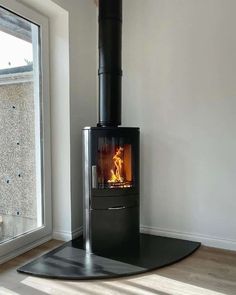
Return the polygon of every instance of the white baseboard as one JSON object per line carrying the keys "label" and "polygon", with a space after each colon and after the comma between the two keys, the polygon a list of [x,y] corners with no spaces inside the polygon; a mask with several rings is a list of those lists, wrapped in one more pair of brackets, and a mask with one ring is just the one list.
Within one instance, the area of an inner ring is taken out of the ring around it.
{"label": "white baseboard", "polygon": [[[206,246],[236,251],[236,240],[222,239],[216,237],[208,236],[192,233],[182,232],[166,229],[141,225],[140,228],[141,233],[144,233],[156,235],[167,237],[182,239],[199,242]],[[60,231],[54,231],[53,234],[53,238],[56,239],[64,241],[68,241],[77,237],[81,236],[83,232],[83,228],[84,227],[80,226],[72,232]]]}
{"label": "white baseboard", "polygon": [[53,231],[52,237],[54,237],[52,238],[58,240],[63,241],[68,241],[72,239],[72,236],[71,231]]}
{"label": "white baseboard", "polygon": [[77,229],[73,230],[72,235],[72,239],[74,239],[82,235],[83,233],[83,226],[78,227]]}
{"label": "white baseboard", "polygon": [[156,235],[174,238],[176,238],[194,241],[200,242],[204,245],[206,246],[224,249],[236,251],[236,240],[222,239],[216,237],[201,235],[192,233],[182,232],[175,231],[166,229],[141,225],[140,230],[143,233],[151,234]]}
{"label": "white baseboard", "polygon": [[6,255],[2,257],[0,257],[0,264],[1,264],[10,260],[26,252],[31,250],[36,247],[47,242],[52,239],[52,235],[49,235],[41,239],[31,243],[27,245],[26,246],[16,250],[13,252]]}
{"label": "white baseboard", "polygon": [[69,241],[81,235],[82,235],[83,230],[82,226],[81,226],[76,229],[72,231],[53,231],[53,239],[64,241]]}

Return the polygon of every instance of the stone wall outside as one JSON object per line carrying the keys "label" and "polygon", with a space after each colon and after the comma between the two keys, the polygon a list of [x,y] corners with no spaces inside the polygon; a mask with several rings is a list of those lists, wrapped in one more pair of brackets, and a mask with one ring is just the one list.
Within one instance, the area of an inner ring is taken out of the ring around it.
{"label": "stone wall outside", "polygon": [[15,215],[19,215],[23,217],[36,218],[37,210],[35,171],[35,131],[34,96],[34,92],[32,78],[31,80],[18,83],[16,78],[16,83],[4,85],[1,81],[0,88],[0,214]]}

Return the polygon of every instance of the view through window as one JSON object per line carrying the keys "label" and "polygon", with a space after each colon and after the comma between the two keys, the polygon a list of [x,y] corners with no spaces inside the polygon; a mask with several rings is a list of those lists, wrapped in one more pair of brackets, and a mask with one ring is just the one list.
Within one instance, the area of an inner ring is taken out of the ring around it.
{"label": "view through window", "polygon": [[41,162],[40,101],[40,66],[39,27],[27,20],[1,7],[0,8],[0,121],[0,243],[7,241],[20,235],[43,226],[42,207]]}

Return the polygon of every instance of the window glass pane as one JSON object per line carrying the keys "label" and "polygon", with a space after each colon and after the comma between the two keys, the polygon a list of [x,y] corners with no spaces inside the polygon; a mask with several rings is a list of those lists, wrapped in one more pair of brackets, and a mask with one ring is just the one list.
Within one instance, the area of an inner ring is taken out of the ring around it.
{"label": "window glass pane", "polygon": [[133,186],[132,165],[132,151],[131,144],[125,142],[124,138],[110,137],[100,137],[98,140],[98,161],[97,165],[98,187],[101,188],[128,188]]}
{"label": "window glass pane", "polygon": [[16,237],[23,233],[33,230],[43,225],[42,210],[41,156],[40,107],[40,83],[39,32],[40,28],[36,25],[25,19],[1,7],[0,8],[0,115],[0,243]]}

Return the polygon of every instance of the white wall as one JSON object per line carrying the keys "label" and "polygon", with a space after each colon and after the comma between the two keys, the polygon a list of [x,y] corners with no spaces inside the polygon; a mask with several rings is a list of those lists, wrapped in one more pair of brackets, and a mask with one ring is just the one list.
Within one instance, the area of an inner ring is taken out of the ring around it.
{"label": "white wall", "polygon": [[141,196],[142,200],[141,213],[142,229],[147,232],[202,241],[204,244],[236,250],[236,137],[235,133],[236,119],[235,113],[236,107],[236,20],[235,16],[236,2],[232,0],[124,0],[123,51],[123,125],[141,126],[141,181]]}
{"label": "white wall", "polygon": [[81,129],[86,125],[94,125],[96,121],[96,101],[97,97],[96,92],[96,62],[97,42],[96,35],[97,9],[92,0],[43,0],[18,0],[37,10],[49,18],[50,40],[50,72],[51,94],[52,160],[52,188],[53,210],[53,232],[55,238],[64,239],[69,239],[81,231],[82,221],[82,192],[81,159]]}
{"label": "white wall", "polygon": [[71,146],[71,178],[72,208],[72,230],[75,234],[79,230],[82,225],[83,219],[83,203],[82,168],[82,157],[81,142],[82,128],[86,126],[96,126],[97,120],[97,40],[97,8],[95,5],[93,0],[74,0],[74,6],[70,13],[70,62],[71,102],[70,106]]}
{"label": "white wall", "polygon": [[[97,29],[97,8],[93,0],[52,0],[69,12],[69,61],[70,105],[70,170],[70,191],[71,205],[70,210],[71,234],[73,238],[82,231],[83,214],[83,205],[82,166],[82,157],[81,142],[82,128],[86,126],[95,126],[97,119]],[[62,202],[58,202],[55,195],[54,204],[59,208],[54,214],[54,220],[61,225],[60,229],[57,236],[63,238],[63,223],[65,220],[63,214],[60,214],[59,210],[65,210]],[[67,198],[67,195],[61,195],[61,200]],[[57,183],[57,189],[61,186]],[[64,237],[68,234],[66,230]],[[53,230],[57,232],[57,227]],[[61,175],[65,172],[60,171]],[[55,149],[59,148],[58,144]],[[59,139],[63,142],[63,138]]]}

